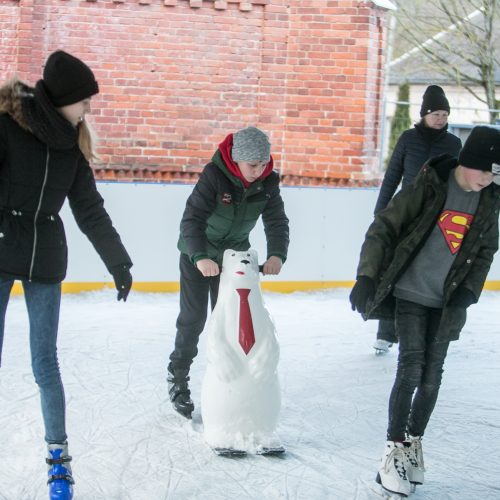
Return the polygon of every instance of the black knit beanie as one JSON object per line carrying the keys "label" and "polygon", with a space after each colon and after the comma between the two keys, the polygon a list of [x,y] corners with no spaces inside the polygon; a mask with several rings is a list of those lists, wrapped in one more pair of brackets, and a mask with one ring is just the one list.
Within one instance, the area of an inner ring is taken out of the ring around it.
{"label": "black knit beanie", "polygon": [[46,62],[43,74],[43,79],[36,84],[42,83],[48,96],[56,108],[76,103],[93,95],[99,92],[98,84],[92,71],[83,61],[61,50],[58,50],[50,55]]}
{"label": "black knit beanie", "polygon": [[458,157],[458,164],[471,169],[493,172],[496,175],[500,174],[500,130],[489,126],[475,126],[472,130],[465,143]]}
{"label": "black knit beanie", "polygon": [[423,117],[426,115],[435,111],[442,110],[446,111],[450,114],[450,106],[443,89],[439,86],[435,85],[432,85],[427,87],[427,88],[423,95],[423,100],[420,112],[420,116]]}

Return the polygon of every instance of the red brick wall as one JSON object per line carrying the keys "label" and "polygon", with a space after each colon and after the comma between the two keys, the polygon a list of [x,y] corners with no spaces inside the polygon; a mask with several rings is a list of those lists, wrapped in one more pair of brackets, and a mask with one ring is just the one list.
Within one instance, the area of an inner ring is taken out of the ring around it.
{"label": "red brick wall", "polygon": [[19,10],[17,1],[4,2],[0,0],[0,74],[2,77],[7,74],[13,74],[17,69],[17,31],[19,23]]}
{"label": "red brick wall", "polygon": [[270,133],[276,164],[287,184],[362,185],[376,183],[379,141],[380,95],[383,72],[383,42],[386,11],[373,7],[373,2],[309,0],[98,0],[90,1],[64,0],[0,0],[0,31],[3,37],[0,52],[0,76],[3,80],[15,72],[24,80],[32,84],[40,77],[44,60],[51,51],[62,48],[82,58],[94,69],[102,92],[93,99],[92,121],[101,139],[99,150],[103,161],[95,167],[98,177],[193,181],[225,135],[249,124],[257,125]]}

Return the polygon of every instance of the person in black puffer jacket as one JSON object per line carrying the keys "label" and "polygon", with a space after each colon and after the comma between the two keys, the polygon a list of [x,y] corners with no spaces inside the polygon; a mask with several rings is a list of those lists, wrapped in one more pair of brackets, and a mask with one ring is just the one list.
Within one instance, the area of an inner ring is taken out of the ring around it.
{"label": "person in black puffer jacket", "polygon": [[[421,120],[414,127],[402,133],[395,147],[383,180],[374,211],[375,215],[386,207],[401,182],[403,188],[410,184],[417,175],[424,164],[429,158],[445,154],[457,157],[462,146],[460,139],[447,131],[448,126],[447,122],[450,111],[449,103],[442,88],[436,85],[430,85],[424,93],[420,112]],[[397,342],[394,325],[391,321],[381,320],[378,327],[377,336],[374,346],[377,353],[386,353],[393,344]]]}
{"label": "person in black puffer jacket", "polygon": [[248,127],[226,137],[204,169],[187,202],[180,226],[180,235],[178,245],[180,252],[180,311],[176,324],[177,330],[174,349],[170,356],[167,377],[169,396],[176,411],[190,419],[194,408],[188,384],[190,367],[198,351],[197,344],[206,321],[209,294],[213,310],[218,296],[219,276],[224,252],[227,248],[238,251],[250,249],[249,235],[261,215],[267,242],[267,258],[263,265],[263,275],[278,275],[286,259],[289,241],[289,225],[279,187],[279,174],[273,170],[273,159],[270,153],[271,146],[267,135],[256,127]]}
{"label": "person in black puffer jacket", "polygon": [[103,205],[103,200],[98,192],[89,162],[94,156],[91,135],[84,116],[90,111],[90,97],[98,93],[98,84],[91,69],[79,59],[63,51],[56,51],[47,58],[43,75],[33,88],[15,78],[0,88],[0,356],[4,330],[4,318],[14,280],[22,281],[30,323],[30,342],[33,372],[40,391],[48,454],[49,498],[70,499],[73,494],[73,482],[67,449],[64,390],[62,385],[57,358],[57,340],[61,287],[67,268],[67,247],[64,229],[59,213],[66,197],[80,229],[86,234],[115,280],[119,299],[126,299],[132,284],[130,269],[132,262]]}

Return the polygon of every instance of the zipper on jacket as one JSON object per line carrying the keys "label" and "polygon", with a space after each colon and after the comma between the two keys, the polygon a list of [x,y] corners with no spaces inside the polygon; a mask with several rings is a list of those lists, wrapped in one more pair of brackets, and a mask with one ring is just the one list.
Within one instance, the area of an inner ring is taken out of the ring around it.
{"label": "zipper on jacket", "polygon": [[38,217],[41,207],[45,188],[48,176],[48,170],[50,155],[49,148],[47,145],[47,149],[44,178],[37,207],[34,217],[33,226],[34,224],[34,235],[32,255],[31,260],[28,279],[31,283],[35,259],[36,252],[37,238],[37,221]]}

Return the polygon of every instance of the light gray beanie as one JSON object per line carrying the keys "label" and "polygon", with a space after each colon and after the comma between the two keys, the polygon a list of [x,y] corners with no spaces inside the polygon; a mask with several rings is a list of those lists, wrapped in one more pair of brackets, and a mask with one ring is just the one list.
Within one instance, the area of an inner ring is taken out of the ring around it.
{"label": "light gray beanie", "polygon": [[237,132],[233,135],[232,158],[234,162],[243,161],[260,161],[269,162],[270,158],[270,148],[271,146],[267,135],[256,127],[250,126]]}

